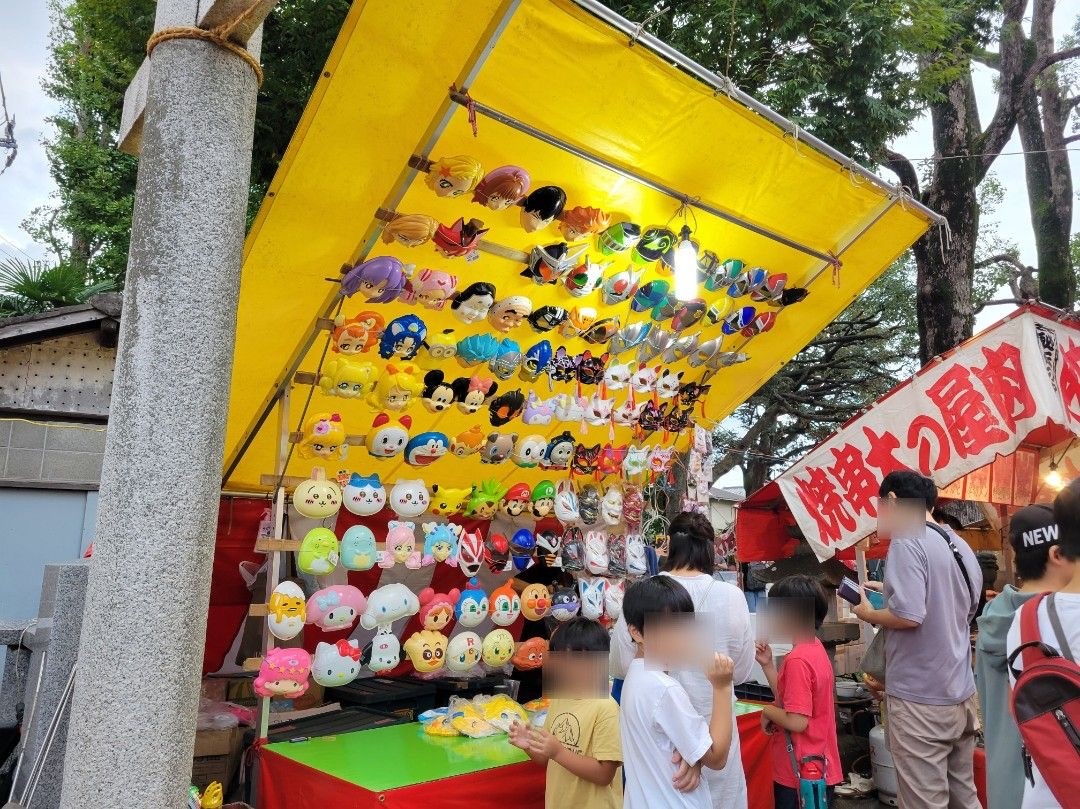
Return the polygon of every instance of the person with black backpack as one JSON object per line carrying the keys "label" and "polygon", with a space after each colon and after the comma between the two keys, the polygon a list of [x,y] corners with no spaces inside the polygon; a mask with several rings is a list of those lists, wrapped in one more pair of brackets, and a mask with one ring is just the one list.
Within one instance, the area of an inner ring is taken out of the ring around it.
{"label": "person with black backpack", "polygon": [[[1080,645],[1080,566],[1077,566],[1069,583],[1056,592],[1037,595],[1025,603],[1018,612],[1009,631],[1007,643],[1010,678],[1014,683],[1011,706],[1024,744],[1024,762],[1027,773],[1022,809],[1078,809],[1080,802],[1077,774],[1080,770],[1080,666],[1076,663]],[[1080,480],[1075,480],[1059,493],[1054,504],[1054,515],[1058,528],[1060,554],[1070,561],[1080,560]]]}
{"label": "person with black backpack", "polygon": [[973,550],[949,528],[938,525],[931,516],[938,494],[934,481],[909,469],[889,473],[880,484],[878,506],[879,536],[890,539],[884,582],[885,607],[875,609],[865,597],[853,611],[860,619],[877,626],[884,632],[887,743],[897,771],[899,809],[981,809],[974,784],[973,755],[979,725],[970,647],[969,625],[978,605],[982,574]]}

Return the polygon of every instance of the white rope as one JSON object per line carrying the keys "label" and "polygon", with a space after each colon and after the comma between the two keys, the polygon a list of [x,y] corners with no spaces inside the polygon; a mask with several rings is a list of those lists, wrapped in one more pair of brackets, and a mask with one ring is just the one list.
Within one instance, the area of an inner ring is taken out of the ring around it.
{"label": "white rope", "polygon": [[635,30],[628,42],[629,47],[633,47],[641,36],[647,25],[660,16],[668,11],[669,7],[661,7],[648,15],[637,25]]}

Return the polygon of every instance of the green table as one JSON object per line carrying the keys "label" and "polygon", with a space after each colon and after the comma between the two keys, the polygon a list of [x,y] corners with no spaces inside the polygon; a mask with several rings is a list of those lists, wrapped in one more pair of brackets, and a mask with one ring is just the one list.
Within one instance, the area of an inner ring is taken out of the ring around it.
{"label": "green table", "polygon": [[759,703],[755,703],[740,701],[736,701],[734,708],[734,712],[736,716],[740,716],[760,712],[763,708],[763,704]]}
{"label": "green table", "polygon": [[267,745],[261,762],[260,809],[299,809],[304,806],[321,807],[411,806],[420,805],[419,796],[438,797],[438,805],[446,805],[444,792],[451,789],[456,797],[476,791],[489,795],[496,785],[518,782],[520,791],[538,797],[540,807],[543,803],[544,769],[529,763],[526,755],[509,743],[505,734],[479,739],[428,736],[419,723],[408,723],[295,742],[280,742]]}

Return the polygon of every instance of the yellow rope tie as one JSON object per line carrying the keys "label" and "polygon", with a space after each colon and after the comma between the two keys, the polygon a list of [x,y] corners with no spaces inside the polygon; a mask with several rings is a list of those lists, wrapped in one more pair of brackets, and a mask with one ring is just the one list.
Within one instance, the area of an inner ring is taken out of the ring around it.
{"label": "yellow rope tie", "polygon": [[152,53],[155,47],[165,41],[180,39],[197,39],[209,42],[237,56],[246,62],[255,74],[258,85],[262,85],[264,76],[262,68],[259,62],[245,47],[231,41],[214,30],[203,29],[195,27],[182,26],[162,29],[154,34],[147,42],[146,51],[148,58]]}

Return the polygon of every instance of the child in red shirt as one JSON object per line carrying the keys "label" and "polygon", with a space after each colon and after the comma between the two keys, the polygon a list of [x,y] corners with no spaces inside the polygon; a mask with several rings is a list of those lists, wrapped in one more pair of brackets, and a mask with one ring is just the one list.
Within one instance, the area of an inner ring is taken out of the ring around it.
{"label": "child in red shirt", "polygon": [[767,706],[762,711],[762,727],[772,738],[773,772],[775,809],[799,809],[799,781],[787,743],[788,733],[793,742],[795,761],[801,763],[806,756],[823,756],[825,760],[824,772],[811,772],[814,762],[804,765],[803,778],[822,778],[826,780],[828,805],[832,806],[834,785],[843,780],[837,741],[835,710],[834,672],[826,650],[816,635],[828,611],[828,596],[816,579],[802,574],[781,579],[770,590],[768,603],[770,635],[772,639],[789,638],[794,645],[777,672],[771,647],[766,643],[756,644],[756,659],[761,664],[775,696],[775,704]]}

